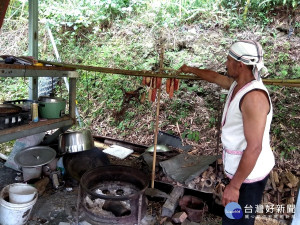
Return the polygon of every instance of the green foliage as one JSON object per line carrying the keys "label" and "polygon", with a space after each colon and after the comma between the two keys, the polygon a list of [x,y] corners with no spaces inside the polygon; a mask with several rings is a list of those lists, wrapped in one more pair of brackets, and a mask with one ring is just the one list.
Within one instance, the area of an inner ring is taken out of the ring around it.
{"label": "green foliage", "polygon": [[294,65],[296,66],[292,66],[292,70],[291,74],[292,72],[292,77],[290,78],[295,79],[299,79],[300,77],[300,66],[298,65]]}
{"label": "green foliage", "polygon": [[101,29],[105,29],[109,28],[112,21],[119,18],[123,18],[133,13],[137,8],[141,8],[145,3],[141,0],[130,1],[128,0],[108,0],[110,1],[102,0],[88,0],[82,1],[78,0],[68,1],[56,1],[49,0],[45,1],[40,1],[40,13],[42,18],[42,22],[50,24],[52,27],[56,27],[58,31],[65,35],[69,34],[74,35],[79,31],[87,33],[91,32],[95,33]]}
{"label": "green foliage", "polygon": [[168,1],[150,1],[148,4],[148,9],[150,13],[146,19],[147,19],[150,24],[160,27],[172,27],[181,23],[190,22],[196,20],[194,19],[199,19],[202,13],[208,14],[212,12],[212,10],[216,4],[215,1],[209,1],[187,0],[183,1],[173,0]]}
{"label": "green foliage", "polygon": [[273,7],[284,6],[294,8],[296,8],[300,3],[300,1],[298,0],[266,0],[262,1],[258,0],[251,0],[249,5],[247,4],[247,0],[237,0],[239,1],[233,0],[222,0],[221,4],[225,7],[233,10],[237,10],[246,6],[248,6],[250,12],[250,10],[257,12],[267,12],[273,9],[275,8]]}
{"label": "green foliage", "polygon": [[12,150],[15,143],[15,140],[7,142],[3,143],[0,143],[0,153],[1,153],[5,155],[9,156],[9,155]]}
{"label": "green foliage", "polygon": [[200,139],[200,132],[198,131],[187,130],[183,132],[182,137],[183,138],[187,138],[188,140],[198,142]]}
{"label": "green foliage", "polygon": [[[300,4],[300,0],[266,0],[262,1],[258,0],[240,0],[236,1],[230,0],[221,0],[221,6],[222,6],[231,13],[231,18],[230,16],[228,24],[232,29],[237,28],[244,29],[250,24],[255,24],[258,20],[263,25],[269,24],[272,20],[272,16],[270,16],[269,12],[276,11],[276,8],[282,7],[282,6],[292,10],[297,8]],[[244,11],[243,15],[239,12]]]}
{"label": "green foliage", "polygon": [[26,99],[27,97],[27,92],[29,87],[27,85],[27,78],[25,81],[24,78],[9,78],[11,77],[6,78],[0,77],[0,90],[7,90],[5,91],[1,91],[0,94],[0,102],[7,101],[9,101],[19,99]]}

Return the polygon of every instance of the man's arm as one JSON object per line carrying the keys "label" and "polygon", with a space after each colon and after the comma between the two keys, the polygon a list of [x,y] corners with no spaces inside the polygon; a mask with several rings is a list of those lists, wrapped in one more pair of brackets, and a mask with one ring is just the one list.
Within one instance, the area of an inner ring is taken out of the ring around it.
{"label": "man's arm", "polygon": [[205,69],[201,69],[194,67],[190,67],[184,64],[179,70],[184,73],[192,73],[206,81],[217,84],[223,88],[228,90],[230,87],[233,81],[233,79],[220,74],[214,71]]}
{"label": "man's arm", "polygon": [[244,134],[247,142],[247,146],[243,153],[242,157],[237,170],[235,174],[230,182],[226,187],[223,196],[222,203],[225,207],[229,202],[238,202],[239,196],[239,190],[241,186],[244,181],[252,171],[260,154],[262,147],[262,142],[267,116],[269,112],[270,108],[268,97],[264,91],[253,91],[245,95],[241,105],[242,117],[243,115]]}

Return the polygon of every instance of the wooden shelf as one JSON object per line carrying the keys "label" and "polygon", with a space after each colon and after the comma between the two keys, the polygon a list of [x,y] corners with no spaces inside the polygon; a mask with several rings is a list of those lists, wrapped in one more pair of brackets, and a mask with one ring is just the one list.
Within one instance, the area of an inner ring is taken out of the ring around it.
{"label": "wooden shelf", "polygon": [[6,64],[0,63],[0,77],[66,77],[75,78],[79,77],[78,72],[73,69],[68,68],[64,67],[50,66],[36,66],[26,65],[10,64]]}
{"label": "wooden shelf", "polygon": [[[70,127],[76,123],[76,119],[75,112],[76,105],[75,101],[76,97],[76,80],[79,76],[78,72],[73,69],[64,67],[56,66],[34,66],[30,65],[10,64],[5,64],[0,62],[0,77],[32,77],[36,78],[41,77],[69,77],[69,115],[64,116],[63,118],[47,120],[23,125],[5,129],[0,131],[0,143],[9,141],[39,133],[55,129],[62,128],[50,136],[56,137],[59,132],[62,132]],[[37,83],[33,85],[37,85]]]}
{"label": "wooden shelf", "polygon": [[31,122],[28,124],[18,126],[1,130],[0,131],[0,143],[1,143],[27,136],[51,130],[58,128],[70,126],[74,125],[76,121],[69,116],[67,115],[63,117],[58,119],[50,119],[42,121],[36,122]]}

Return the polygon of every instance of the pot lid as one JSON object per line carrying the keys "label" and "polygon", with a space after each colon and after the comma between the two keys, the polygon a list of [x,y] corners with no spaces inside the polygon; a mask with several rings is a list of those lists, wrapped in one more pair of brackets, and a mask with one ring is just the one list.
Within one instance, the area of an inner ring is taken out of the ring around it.
{"label": "pot lid", "polygon": [[17,153],[14,159],[17,164],[22,167],[35,167],[44,165],[48,163],[54,159],[56,155],[56,151],[53,149],[47,146],[35,146],[24,149]]}
{"label": "pot lid", "polygon": [[61,102],[65,101],[63,98],[50,96],[39,96],[38,101],[43,102],[50,102],[52,103],[57,102]]}

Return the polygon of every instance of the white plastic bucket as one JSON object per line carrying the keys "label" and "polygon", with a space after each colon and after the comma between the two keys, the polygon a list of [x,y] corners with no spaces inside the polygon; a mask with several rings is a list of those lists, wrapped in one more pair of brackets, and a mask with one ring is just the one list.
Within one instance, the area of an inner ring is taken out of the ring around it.
{"label": "white plastic bucket", "polygon": [[31,186],[31,185],[20,183],[17,183],[9,185],[9,202],[12,203],[16,203],[20,204],[27,203],[31,202],[34,198],[35,194],[37,193],[37,189]]}
{"label": "white plastic bucket", "polygon": [[0,224],[3,225],[21,225],[26,224],[28,220],[33,207],[37,200],[38,196],[37,192],[31,202],[19,204],[9,202],[9,189],[10,185],[9,185],[5,187],[1,190],[0,197]]}

